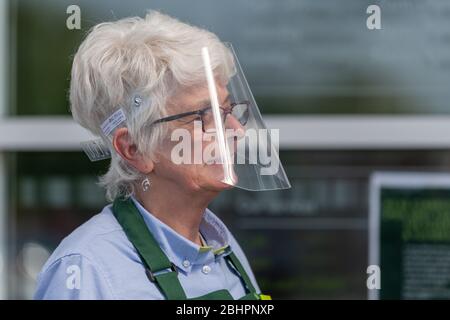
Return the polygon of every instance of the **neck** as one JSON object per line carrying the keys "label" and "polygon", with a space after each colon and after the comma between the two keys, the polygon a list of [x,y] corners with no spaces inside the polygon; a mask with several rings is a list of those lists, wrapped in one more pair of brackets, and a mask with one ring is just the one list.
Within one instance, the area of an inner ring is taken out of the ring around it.
{"label": "neck", "polygon": [[146,210],[152,213],[157,218],[170,227],[182,236],[196,244],[201,245],[201,241],[199,235],[199,231],[204,212],[210,201],[218,194],[210,192],[189,192],[173,186],[164,186],[159,183],[156,188],[151,188],[145,192],[139,187],[136,188],[136,198]]}

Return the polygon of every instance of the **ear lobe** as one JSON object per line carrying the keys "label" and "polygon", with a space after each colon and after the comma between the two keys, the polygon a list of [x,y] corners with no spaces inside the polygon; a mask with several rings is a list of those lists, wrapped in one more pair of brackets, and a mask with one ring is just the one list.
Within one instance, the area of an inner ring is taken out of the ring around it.
{"label": "ear lobe", "polygon": [[153,171],[154,167],[154,162],[151,160],[147,160],[149,161],[145,162],[145,172],[143,172],[147,174]]}
{"label": "ear lobe", "polygon": [[121,157],[140,172],[147,174],[154,170],[154,165],[153,161],[145,159],[140,152],[138,152],[136,145],[132,143],[130,138],[129,133],[127,128],[120,128],[115,131],[112,143],[115,150]]}
{"label": "ear lobe", "polygon": [[152,160],[146,159],[140,153],[136,153],[136,158],[134,163],[133,164],[134,167],[142,173],[147,174],[151,173],[153,171],[154,167],[154,163]]}

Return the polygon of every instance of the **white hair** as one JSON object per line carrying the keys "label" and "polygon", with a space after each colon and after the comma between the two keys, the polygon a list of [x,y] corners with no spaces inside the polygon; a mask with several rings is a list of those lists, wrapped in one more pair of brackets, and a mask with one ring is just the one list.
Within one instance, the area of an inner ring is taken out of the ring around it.
{"label": "white hair", "polygon": [[[137,93],[144,99],[139,116],[127,121],[130,136],[138,151],[150,159],[154,159],[154,153],[167,131],[165,125],[149,125],[158,118],[167,115],[165,108],[168,100],[181,88],[192,86],[205,78],[201,55],[201,48],[207,46],[210,52],[211,62],[214,72],[228,78],[231,72],[224,62],[233,59],[230,51],[213,33],[181,22],[171,17],[151,10],[145,17],[131,17],[112,22],[100,23],[92,28],[74,56],[71,78],[70,91],[71,112],[75,121],[96,135],[102,137],[101,125],[109,116],[121,107],[127,115],[132,113],[133,99]],[[99,184],[106,189],[106,197],[110,202],[119,196],[128,197],[133,194],[135,183],[146,177],[117,154],[109,141],[103,137],[104,141],[111,149],[111,162],[107,173],[100,177]]]}

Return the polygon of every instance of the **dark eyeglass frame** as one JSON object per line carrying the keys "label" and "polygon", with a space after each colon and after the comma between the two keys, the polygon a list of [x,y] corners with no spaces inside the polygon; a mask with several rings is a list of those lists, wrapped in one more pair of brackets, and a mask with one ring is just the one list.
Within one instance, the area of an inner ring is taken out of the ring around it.
{"label": "dark eyeglass frame", "polygon": [[[202,123],[202,129],[204,133],[205,131],[203,117],[208,110],[212,110],[211,106],[197,110],[186,112],[165,117],[159,119],[152,122],[152,126],[154,124],[173,121],[178,120],[185,117],[194,115],[198,115]],[[232,114],[233,108],[238,105],[246,104],[247,108],[246,112],[248,113],[248,109],[250,105],[250,102],[246,100],[238,102],[232,102],[228,108],[218,107],[223,110],[224,114],[224,121],[229,114]],[[246,124],[248,120],[248,114],[244,124],[237,119],[242,125]],[[194,121],[199,118],[191,120]],[[190,123],[191,121],[187,122]]]}

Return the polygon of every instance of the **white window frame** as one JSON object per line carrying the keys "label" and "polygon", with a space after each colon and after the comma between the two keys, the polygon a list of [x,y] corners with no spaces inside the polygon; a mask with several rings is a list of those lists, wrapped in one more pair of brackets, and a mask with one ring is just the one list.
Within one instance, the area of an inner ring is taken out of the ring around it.
{"label": "white window frame", "polygon": [[[446,149],[450,148],[450,116],[444,115],[416,116],[410,115],[379,116],[375,115],[360,116],[356,115],[339,116],[321,115],[300,115],[278,116],[265,116],[265,120],[269,128],[280,129],[280,149],[285,150],[389,150]],[[18,117],[0,117],[0,151],[47,151],[54,150],[69,151],[80,150],[80,142],[94,138],[89,132],[74,122],[70,116],[22,116]]]}
{"label": "white window frame", "polygon": [[[8,221],[7,216],[8,213],[7,184],[8,179],[7,172],[6,156],[0,146],[0,299],[6,299],[7,297],[7,246],[7,225]],[[8,16],[8,1],[0,1],[0,121],[6,114],[8,98],[8,89],[7,85],[8,65],[8,25],[9,21]]]}

